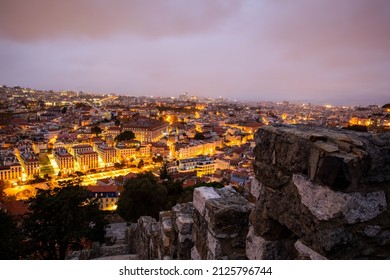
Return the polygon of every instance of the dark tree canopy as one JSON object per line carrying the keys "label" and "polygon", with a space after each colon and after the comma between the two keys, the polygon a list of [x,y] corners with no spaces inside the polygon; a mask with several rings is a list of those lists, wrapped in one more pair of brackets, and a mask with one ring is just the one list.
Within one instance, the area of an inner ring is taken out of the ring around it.
{"label": "dark tree canopy", "polygon": [[11,216],[7,214],[0,210],[0,259],[5,260],[18,259],[21,247],[20,245],[21,237],[19,231],[16,226]]}
{"label": "dark tree canopy", "polygon": [[98,126],[95,126],[91,128],[91,132],[95,134],[97,136],[102,133],[102,129]]}
{"label": "dark tree canopy", "polygon": [[168,171],[168,163],[166,162],[164,162],[159,171],[160,173],[160,179],[170,179],[170,175]]}
{"label": "dark tree canopy", "polygon": [[204,140],[205,138],[204,134],[199,132],[196,132],[195,137],[194,135],[194,139],[199,140]]}
{"label": "dark tree canopy", "polygon": [[119,215],[128,221],[134,222],[141,216],[151,216],[158,219],[159,212],[165,207],[168,192],[164,185],[159,184],[152,173],[139,173],[136,178],[128,180],[124,186],[124,190],[119,198],[117,211]]}
{"label": "dark tree canopy", "polygon": [[[71,185],[61,188],[56,188],[49,190],[38,190],[36,197],[32,198],[28,200],[30,212],[24,222],[24,229],[30,240],[33,249],[33,253],[44,259],[64,259],[68,245],[72,242],[77,242],[84,238],[96,241],[103,241],[104,235],[104,230],[106,223],[104,219],[104,212],[99,209],[99,205],[97,201],[90,198],[90,192],[85,188],[75,185]],[[58,245],[59,253],[56,248]]]}
{"label": "dark tree canopy", "polygon": [[131,131],[130,130],[128,131],[124,131],[115,137],[115,141],[124,141],[131,140],[135,138],[135,134]]}
{"label": "dark tree canopy", "polygon": [[144,163],[143,159],[141,159],[138,164],[137,167],[137,168],[142,169],[140,168],[144,167],[145,163]]}

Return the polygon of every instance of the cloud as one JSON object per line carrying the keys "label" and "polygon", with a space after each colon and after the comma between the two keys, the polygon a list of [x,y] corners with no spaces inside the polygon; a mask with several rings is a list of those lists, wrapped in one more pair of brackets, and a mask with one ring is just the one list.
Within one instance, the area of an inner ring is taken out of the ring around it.
{"label": "cloud", "polygon": [[0,35],[9,39],[19,41],[30,41],[60,37],[75,37],[100,38],[115,34],[123,34],[154,37],[183,35],[195,33],[215,28],[231,15],[240,10],[242,1],[204,0],[191,1],[169,0],[160,1],[142,0],[98,0],[94,1],[88,0],[2,0],[0,4]]}

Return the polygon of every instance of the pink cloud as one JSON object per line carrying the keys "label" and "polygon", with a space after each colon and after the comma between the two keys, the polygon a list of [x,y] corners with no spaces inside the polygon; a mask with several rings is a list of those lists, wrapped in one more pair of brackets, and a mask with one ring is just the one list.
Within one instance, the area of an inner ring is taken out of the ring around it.
{"label": "pink cloud", "polygon": [[173,36],[199,32],[215,27],[232,14],[236,13],[240,8],[242,1],[225,1],[221,0],[213,1],[203,0],[191,1],[169,0],[160,1],[126,0],[101,1],[81,0],[33,0],[2,0],[0,4],[0,34],[12,40],[27,41],[67,36],[72,37],[78,37],[99,38],[114,34],[127,34],[143,36]]}

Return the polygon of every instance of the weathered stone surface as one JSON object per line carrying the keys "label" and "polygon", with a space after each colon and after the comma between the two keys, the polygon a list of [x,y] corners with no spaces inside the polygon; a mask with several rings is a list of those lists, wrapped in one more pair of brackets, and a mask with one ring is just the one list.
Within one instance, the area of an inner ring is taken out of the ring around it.
{"label": "weathered stone surface", "polygon": [[299,175],[293,175],[293,181],[298,190],[301,197],[301,203],[306,206],[315,217],[320,220],[329,220],[340,215],[342,211],[345,207],[347,199],[347,195],[344,193],[334,192],[329,188],[325,186],[315,184],[303,176]]}
{"label": "weathered stone surface", "polygon": [[176,205],[171,211],[161,212],[158,224],[149,217],[142,217],[137,224],[128,226],[127,239],[131,253],[137,253],[141,259],[314,259],[390,259],[390,216],[388,200],[390,196],[390,135],[361,133],[304,126],[279,126],[277,127],[264,127],[256,133],[256,140],[254,169],[256,177],[245,196],[256,205],[252,204],[232,188],[215,189],[203,187],[195,190],[193,203]]}
{"label": "weathered stone surface", "polygon": [[128,245],[123,243],[118,243],[120,244],[115,244],[111,246],[103,245],[101,246],[100,251],[100,257],[110,256],[117,255],[124,255],[129,254],[129,247]]}
{"label": "weathered stone surface", "polygon": [[155,219],[149,216],[142,216],[137,220],[138,228],[138,233],[135,240],[132,241],[136,244],[136,253],[138,254],[140,259],[158,259],[159,229],[157,223]]}
{"label": "weathered stone surface", "polygon": [[252,195],[256,200],[258,199],[261,192],[262,187],[260,183],[257,179],[254,178],[251,183],[251,187],[250,192]]}
{"label": "weathered stone surface", "polygon": [[[194,240],[196,249],[201,259],[245,259],[245,243],[249,222],[249,214],[253,208],[251,204],[231,187],[211,191],[204,188],[199,191],[209,194],[213,192],[212,196],[208,195],[207,199],[203,199],[205,206],[199,205],[194,214]],[[206,195],[201,196],[206,198]]]}
{"label": "weathered stone surface", "polygon": [[171,248],[171,259],[191,259],[191,249],[194,245],[193,240],[193,234],[192,229],[194,222],[194,205],[190,202],[191,203],[176,204],[172,209],[173,214],[172,218],[172,222],[174,229],[173,241]]}
{"label": "weathered stone surface", "polygon": [[247,230],[249,214],[253,207],[240,195],[229,186],[218,191],[222,198],[217,199],[210,199],[206,201],[206,212],[205,217],[209,224],[209,229],[215,236],[221,235],[225,237],[238,233],[238,229],[243,229]]}
{"label": "weathered stone surface", "polygon": [[259,253],[261,249],[251,250],[255,247],[270,241],[279,244],[279,254],[287,258],[316,258],[312,250],[326,259],[381,259],[390,258],[390,235],[387,231],[390,226],[389,198],[390,194],[390,134],[374,134],[303,126],[262,127],[256,134],[255,161],[254,166],[256,178],[261,186],[255,207],[250,216],[250,222],[253,227],[253,234],[248,234],[247,243],[247,255],[253,258],[270,258]]}
{"label": "weathered stone surface", "polygon": [[220,195],[213,189],[215,188],[203,187],[199,187],[194,190],[193,199],[193,204],[195,208],[200,214],[204,214],[205,206],[205,202],[210,199],[220,198]]}
{"label": "weathered stone surface", "polygon": [[172,233],[173,229],[172,222],[172,218],[173,214],[172,211],[163,211],[159,213],[158,229],[159,227],[159,240],[158,255],[158,259],[165,259],[170,258],[171,254],[172,240]]}
{"label": "weathered stone surface", "polygon": [[323,142],[317,142],[313,145],[318,148],[320,148],[318,149],[325,151],[323,152],[331,153],[339,151],[339,148],[335,145],[328,144]]}
{"label": "weathered stone surface", "polygon": [[303,244],[299,239],[294,245],[294,246],[297,251],[298,255],[297,254],[297,259],[308,260],[325,260],[327,259],[323,256],[319,254],[307,246]]}
{"label": "weathered stone surface", "polygon": [[280,252],[280,243],[277,241],[268,241],[261,237],[256,235],[252,226],[251,228],[250,226],[246,241],[246,255],[248,259],[253,260],[260,260],[264,259],[273,260],[281,259]]}
{"label": "weathered stone surface", "polygon": [[387,206],[385,194],[383,191],[372,192],[362,196],[360,193],[347,194],[333,191],[327,187],[313,183],[306,178],[300,175],[293,175],[293,182],[297,187],[301,197],[301,201],[311,212],[318,220],[329,220],[343,214],[348,223],[364,222],[371,220],[386,210]]}
{"label": "weathered stone surface", "polygon": [[376,225],[373,226],[369,225],[370,226],[366,226],[364,230],[364,234],[369,237],[374,237],[380,232],[381,228],[380,226]]}
{"label": "weathered stone surface", "polygon": [[[256,175],[260,182],[268,187],[277,188],[287,183],[291,174],[302,174],[307,175],[310,173],[310,177],[314,182],[322,183],[317,176],[309,171],[309,166],[315,170],[315,166],[309,165],[311,150],[316,149],[322,152],[319,160],[328,156],[335,156],[343,160],[351,177],[351,181],[344,191],[346,192],[353,191],[359,187],[378,182],[390,182],[390,136],[387,134],[370,135],[372,134],[343,130],[334,130],[322,128],[306,126],[296,126],[292,127],[281,126],[277,127],[264,127],[256,133],[256,139],[255,156],[256,154],[255,169]],[[344,142],[351,145],[351,151],[360,151],[357,154],[349,151],[344,147],[339,146],[340,142]],[[326,140],[310,136],[314,135],[326,135]],[[275,154],[275,164],[272,164],[273,158],[272,154]],[[312,162],[317,160],[311,159]]]}
{"label": "weathered stone surface", "polygon": [[191,250],[191,260],[201,260],[200,254],[198,252],[196,247],[193,247]]}
{"label": "weathered stone surface", "polygon": [[365,222],[370,220],[376,217],[383,212],[387,210],[387,205],[386,196],[383,191],[378,191],[365,194],[356,193],[348,196],[347,203],[344,209],[343,208],[343,213],[348,223],[351,224],[359,222]]}
{"label": "weathered stone surface", "polygon": [[323,184],[330,186],[335,189],[346,189],[351,183],[351,176],[348,169],[347,165],[342,158],[335,156],[326,156],[321,159],[318,171],[316,175],[318,181]]}

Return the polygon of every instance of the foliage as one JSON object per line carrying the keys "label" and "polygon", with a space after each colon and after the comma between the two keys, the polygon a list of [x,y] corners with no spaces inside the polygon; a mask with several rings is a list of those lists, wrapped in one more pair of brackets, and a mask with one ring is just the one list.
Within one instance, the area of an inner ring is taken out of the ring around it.
{"label": "foliage", "polygon": [[128,131],[124,131],[115,137],[115,141],[124,141],[131,140],[135,138],[135,134],[131,131],[130,130]]}
{"label": "foliage", "polygon": [[158,163],[162,163],[164,159],[163,158],[161,155],[159,155],[153,158],[153,162]]}
{"label": "foliage", "polygon": [[28,180],[28,184],[33,184],[45,182],[48,180],[45,178],[43,178],[38,175],[34,175],[34,179]]}
{"label": "foliage", "polygon": [[38,190],[36,196],[28,200],[30,212],[25,220],[23,225],[25,231],[28,236],[33,253],[44,259],[64,259],[68,245],[72,242],[77,242],[86,238],[90,240],[102,241],[104,237],[104,228],[106,224],[103,211],[99,210],[99,205],[97,201],[90,198],[90,193],[87,189],[77,185],[70,184],[66,187],[47,190]]}
{"label": "foliage", "polygon": [[98,126],[95,126],[91,128],[91,132],[95,134],[97,136],[102,133],[102,129]]}
{"label": "foliage", "polygon": [[140,169],[145,165],[143,160],[141,159],[138,164],[137,167],[138,168]]}
{"label": "foliage", "polygon": [[6,182],[2,180],[0,180],[0,202],[3,201],[4,196],[5,198],[4,190],[6,187]]}
{"label": "foliage", "polygon": [[152,173],[148,172],[149,173],[139,173],[136,178],[127,180],[124,189],[119,198],[117,211],[119,215],[128,221],[134,222],[141,216],[151,216],[158,219],[159,212],[164,209],[166,203],[168,192],[165,186],[159,184]]}
{"label": "foliage", "polygon": [[170,179],[170,175],[168,171],[168,163],[166,162],[164,162],[159,171],[160,173],[160,179],[168,179],[168,180]]}
{"label": "foliage", "polygon": [[7,214],[0,210],[0,259],[3,260],[17,259],[20,254],[21,245],[20,247],[21,236],[18,230],[16,225],[11,216]]}
{"label": "foliage", "polygon": [[204,134],[199,132],[196,132],[195,136],[194,137],[195,140],[204,140],[205,138]]}
{"label": "foliage", "polygon": [[202,186],[208,186],[216,188],[222,188],[223,184],[215,182],[209,183],[200,183],[194,186],[184,189],[181,182],[177,182],[170,180],[166,180],[162,182],[158,182],[155,176],[150,172],[137,174],[137,177],[127,180],[124,189],[119,198],[117,211],[120,216],[126,220],[132,222],[136,222],[139,217],[144,216],[151,216],[158,220],[159,212],[165,210],[169,210],[178,203],[180,203],[192,201],[194,188]]}

